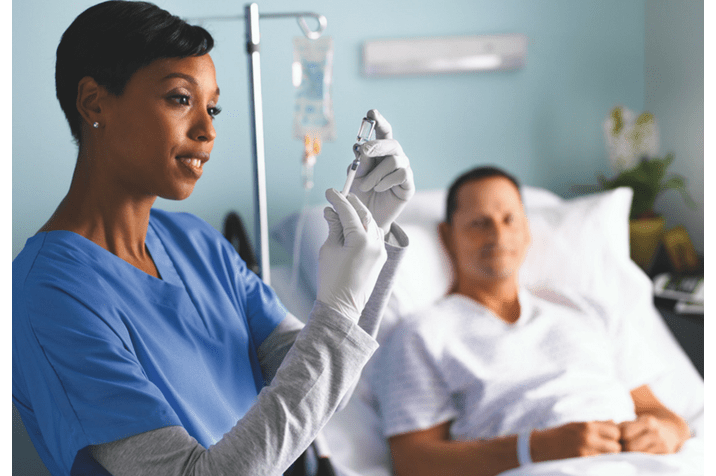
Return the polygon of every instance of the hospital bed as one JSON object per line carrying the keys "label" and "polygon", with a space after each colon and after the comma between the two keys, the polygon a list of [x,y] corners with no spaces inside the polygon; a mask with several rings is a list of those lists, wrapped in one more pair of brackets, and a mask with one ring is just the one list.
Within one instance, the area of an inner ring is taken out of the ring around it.
{"label": "hospital bed", "polygon": [[[632,195],[631,189],[623,188],[566,200],[544,189],[523,186],[522,193],[532,232],[532,244],[520,274],[521,283],[535,291],[567,287],[597,300],[608,310],[612,319],[633,319],[644,337],[655,343],[669,362],[649,384],[657,397],[667,406],[686,419],[694,435],[677,454],[660,456],[630,453],[538,463],[505,472],[502,476],[529,475],[587,475],[594,474],[687,475],[704,474],[704,381],[664,323],[653,303],[651,281],[629,258],[628,218]],[[395,287],[377,339],[382,343],[399,320],[445,295],[451,282],[451,268],[438,238],[437,225],[444,215],[445,190],[418,191],[398,220],[410,239],[410,246],[398,272]],[[334,416],[322,433],[330,449],[331,459],[339,472],[349,475],[384,476],[391,474],[389,449],[381,434],[379,419],[368,381],[362,376],[346,409]],[[272,285],[288,309],[298,317],[308,316],[316,293],[316,275],[318,251],[327,234],[327,226],[323,218],[323,205],[303,210],[303,223],[298,258],[298,280],[290,266],[274,266],[271,271]],[[301,213],[286,218],[271,229],[271,237],[289,253],[293,253],[295,234]]]}

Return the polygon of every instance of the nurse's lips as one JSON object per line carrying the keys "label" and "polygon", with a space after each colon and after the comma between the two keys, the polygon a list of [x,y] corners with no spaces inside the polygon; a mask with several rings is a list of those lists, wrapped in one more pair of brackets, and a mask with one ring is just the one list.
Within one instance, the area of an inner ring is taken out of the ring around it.
{"label": "nurse's lips", "polygon": [[188,168],[197,175],[200,176],[202,172],[203,164],[209,160],[209,154],[204,152],[191,152],[189,153],[181,154],[177,155],[177,159],[181,162]]}

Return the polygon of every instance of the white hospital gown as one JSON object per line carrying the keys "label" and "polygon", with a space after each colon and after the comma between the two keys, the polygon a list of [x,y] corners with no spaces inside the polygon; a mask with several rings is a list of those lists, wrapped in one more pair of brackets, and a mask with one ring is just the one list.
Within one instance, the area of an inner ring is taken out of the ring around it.
{"label": "white hospital gown", "polygon": [[657,356],[627,323],[618,327],[596,308],[577,296],[554,295],[548,301],[522,289],[519,295],[522,313],[515,324],[507,324],[474,300],[461,295],[450,295],[424,311],[402,322],[379,351],[371,368],[371,378],[386,437],[427,428],[452,420],[451,439],[475,439],[496,437],[530,429],[542,429],[577,421],[612,420],[619,422],[636,418],[630,391],[646,383],[657,367]]}

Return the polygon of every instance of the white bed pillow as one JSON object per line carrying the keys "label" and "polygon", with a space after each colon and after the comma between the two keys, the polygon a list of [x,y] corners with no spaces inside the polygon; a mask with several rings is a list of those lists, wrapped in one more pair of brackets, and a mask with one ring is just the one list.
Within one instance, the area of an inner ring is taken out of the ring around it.
{"label": "white bed pillow", "polygon": [[611,267],[616,262],[632,264],[629,255],[629,235],[628,220],[632,196],[631,188],[619,188],[614,190],[561,201],[552,205],[534,204],[525,196],[525,207],[529,219],[532,236],[532,242],[520,272],[520,282],[529,288],[541,287],[572,288],[584,294],[602,298],[617,295],[610,276]]}

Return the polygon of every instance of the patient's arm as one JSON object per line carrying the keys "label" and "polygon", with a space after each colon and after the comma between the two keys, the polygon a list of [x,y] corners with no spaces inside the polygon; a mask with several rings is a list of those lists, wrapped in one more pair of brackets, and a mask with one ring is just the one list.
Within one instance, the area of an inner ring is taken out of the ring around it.
{"label": "patient's arm", "polygon": [[394,471],[397,476],[444,475],[448,476],[467,475],[495,475],[501,472],[518,466],[516,451],[516,435],[481,441],[453,441],[449,439],[449,429],[452,422],[445,422],[429,429],[396,435],[389,439]]}
{"label": "patient's arm", "polygon": [[690,432],[687,422],[664,406],[653,394],[648,385],[644,385],[631,391],[631,395],[634,401],[637,420],[624,422],[620,425],[623,450],[660,454],[675,453],[690,436]]}
{"label": "patient's arm", "polygon": [[[449,439],[449,430],[451,422],[445,422],[429,429],[392,436],[389,441],[395,474],[399,476],[414,475],[461,475],[492,476],[518,466],[516,443],[518,436],[512,435],[485,440],[455,441]],[[536,462],[607,453],[616,453],[621,451],[619,427],[613,422],[576,422],[549,429],[532,432],[530,440],[531,459]]]}

